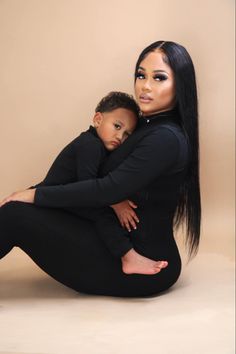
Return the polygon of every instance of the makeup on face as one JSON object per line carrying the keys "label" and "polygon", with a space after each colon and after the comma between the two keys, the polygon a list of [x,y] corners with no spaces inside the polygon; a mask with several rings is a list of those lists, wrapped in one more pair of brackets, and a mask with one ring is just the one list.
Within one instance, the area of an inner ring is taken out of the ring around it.
{"label": "makeup on face", "polygon": [[164,55],[162,51],[158,50],[148,54],[140,64],[136,74],[135,87],[135,93],[137,102],[144,116],[158,113],[169,110],[173,108],[175,104],[175,88],[174,75],[172,70],[169,66],[164,59]]}

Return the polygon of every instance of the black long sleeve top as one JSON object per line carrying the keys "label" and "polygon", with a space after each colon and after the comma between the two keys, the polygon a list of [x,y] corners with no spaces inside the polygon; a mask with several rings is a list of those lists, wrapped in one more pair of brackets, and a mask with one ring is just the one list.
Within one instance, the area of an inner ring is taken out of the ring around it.
{"label": "black long sleeve top", "polygon": [[[82,133],[71,142],[59,153],[49,170],[44,180],[39,184],[34,187],[37,188],[45,186],[60,185],[65,185],[69,183],[91,179],[98,177],[100,172],[101,167],[109,153],[106,149],[102,141],[98,136],[95,128],[90,126],[88,130]],[[62,208],[67,211],[90,221],[93,221],[98,234],[104,242],[113,255],[120,257],[124,255],[128,250],[132,248],[132,245],[127,237],[127,231],[121,228],[119,221],[112,209],[108,207],[99,207],[101,208],[87,207],[68,206]]]}
{"label": "black long sleeve top", "polygon": [[[106,172],[110,171],[107,175],[101,178],[54,186],[38,187],[35,194],[35,204],[47,207],[61,207],[104,206],[113,204],[123,200],[140,191],[144,191],[144,194],[150,196],[155,195],[157,199],[157,203],[165,201],[165,210],[174,210],[176,206],[179,189],[184,177],[183,172],[186,168],[188,160],[188,146],[187,141],[181,128],[178,123],[179,119],[178,114],[174,111],[169,111],[152,116],[143,118],[139,128],[119,149],[112,154],[110,162],[108,161]],[[176,174],[181,175],[181,179],[170,177]],[[157,190],[160,195],[157,195]]]}
{"label": "black long sleeve top", "polygon": [[108,151],[106,150],[104,145],[98,136],[94,127],[90,126],[87,131],[83,132],[66,146],[58,155],[51,166],[46,176],[43,181],[35,186],[35,188],[41,186],[63,185],[77,181],[81,181],[98,177],[100,169],[105,159],[108,155]]}

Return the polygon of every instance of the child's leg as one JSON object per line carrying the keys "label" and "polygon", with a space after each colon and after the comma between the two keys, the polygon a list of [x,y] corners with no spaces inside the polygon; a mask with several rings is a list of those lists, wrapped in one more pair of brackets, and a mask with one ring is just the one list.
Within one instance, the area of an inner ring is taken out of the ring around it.
{"label": "child's leg", "polygon": [[69,208],[65,209],[85,219],[93,222],[96,228],[97,233],[106,246],[114,257],[120,258],[130,250],[133,246],[130,240],[129,236],[129,232],[122,228],[118,221],[117,217],[113,211],[110,207],[106,207],[102,208]]}
{"label": "child's leg", "polygon": [[146,257],[141,255],[133,249],[131,249],[121,258],[122,262],[122,269],[124,273],[129,274],[143,274],[150,275],[155,274],[159,272],[168,265],[168,262],[164,261],[155,261]]}
{"label": "child's leg", "polygon": [[127,274],[142,274],[151,275],[160,272],[162,268],[164,268],[169,264],[165,261],[156,261],[146,257],[140,254],[135,250],[133,245],[129,236],[129,232],[121,227],[116,216],[111,208],[103,208],[98,211],[96,210],[92,213],[95,223],[97,231],[99,235],[112,254],[116,257],[121,258],[123,272]]}
{"label": "child's leg", "polygon": [[167,267],[167,262],[158,262],[148,258],[138,253],[134,248],[129,236],[129,232],[122,228],[113,210],[109,207],[105,207],[103,208],[69,208],[68,210],[83,218],[94,222],[98,235],[113,256],[121,259],[123,272],[127,274],[143,274],[150,275],[158,273],[163,268]]}

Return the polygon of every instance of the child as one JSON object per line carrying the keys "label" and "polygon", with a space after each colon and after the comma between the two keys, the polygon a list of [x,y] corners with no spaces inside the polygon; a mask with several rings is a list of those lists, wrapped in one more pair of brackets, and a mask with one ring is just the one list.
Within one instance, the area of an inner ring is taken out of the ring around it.
{"label": "child", "polygon": [[[137,122],[139,111],[138,107],[132,96],[121,92],[111,92],[100,101],[96,108],[93,119],[94,127],[90,126],[88,130],[82,133],[63,149],[54,162],[48,172],[43,182],[33,187],[41,186],[64,184],[99,177],[99,170],[107,155],[121,145],[135,129]],[[128,274],[132,273],[149,274],[154,274],[153,266],[154,262],[136,253],[126,231],[119,224],[116,216],[110,207],[102,208],[67,208],[67,210],[76,214],[82,217],[93,221],[99,235],[114,256],[121,258],[123,271]],[[138,221],[137,216],[133,209],[137,206],[129,201],[125,201],[112,206],[115,212],[125,206],[132,227],[135,228]],[[127,221],[122,223],[130,230],[130,226]]]}

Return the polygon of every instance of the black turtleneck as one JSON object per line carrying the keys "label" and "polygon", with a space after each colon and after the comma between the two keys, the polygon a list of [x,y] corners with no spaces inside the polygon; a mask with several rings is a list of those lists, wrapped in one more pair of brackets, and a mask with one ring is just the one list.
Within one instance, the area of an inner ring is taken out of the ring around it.
{"label": "black turtleneck", "polygon": [[72,182],[85,180],[98,177],[99,171],[105,159],[109,153],[106,149],[100,138],[98,136],[95,128],[91,126],[87,131],[83,132],[66,146],[57,156],[49,170],[45,178],[42,182],[31,188],[35,188],[41,186],[48,186],[72,183]]}
{"label": "black turtleneck", "polygon": [[[141,190],[149,189],[154,182],[160,185],[162,189],[166,191],[170,190],[174,197],[169,208],[173,209],[174,205],[181,181],[175,182],[174,177],[172,183],[169,176],[177,174],[186,168],[188,156],[188,148],[186,140],[182,131],[178,123],[179,119],[177,112],[173,110],[145,117],[140,117],[140,123],[136,131],[117,149],[110,155],[104,167],[103,172],[104,177],[95,179],[72,183],[66,185],[48,186],[39,187],[36,189],[35,200],[36,205],[48,207],[94,207],[105,206],[113,204],[128,198]],[[171,196],[167,196],[166,200],[171,200]]]}
{"label": "black turtleneck", "polygon": [[179,117],[177,108],[174,108],[174,109],[167,111],[162,112],[144,116],[145,115],[141,115],[139,120],[139,124],[141,125],[153,123],[158,122],[160,125],[160,122],[172,121],[177,124],[179,124]]}

